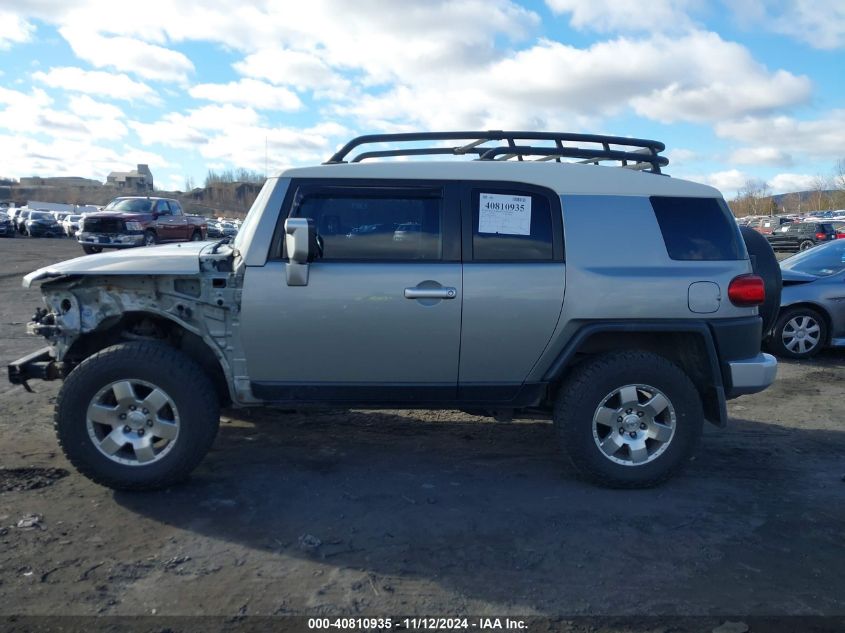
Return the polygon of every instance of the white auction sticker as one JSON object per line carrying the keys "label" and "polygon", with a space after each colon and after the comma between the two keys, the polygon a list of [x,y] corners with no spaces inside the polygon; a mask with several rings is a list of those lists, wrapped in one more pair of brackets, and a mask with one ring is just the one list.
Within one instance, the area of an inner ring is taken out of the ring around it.
{"label": "white auction sticker", "polygon": [[515,235],[530,235],[531,215],[531,196],[504,195],[487,193],[481,193],[479,203],[479,233],[491,233]]}

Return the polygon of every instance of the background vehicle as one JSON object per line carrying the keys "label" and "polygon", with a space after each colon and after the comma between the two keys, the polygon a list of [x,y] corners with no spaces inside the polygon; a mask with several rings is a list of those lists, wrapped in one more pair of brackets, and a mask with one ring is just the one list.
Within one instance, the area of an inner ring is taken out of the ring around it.
{"label": "background vehicle", "polygon": [[207,227],[206,220],[201,216],[185,215],[178,200],[152,197],[120,197],[109,203],[102,212],[87,214],[81,222],[78,233],[78,240],[87,254],[96,253],[104,249],[114,249],[153,245],[159,243],[183,241],[200,241],[206,239]]}
{"label": "background vehicle", "polygon": [[845,347],[845,270],[845,240],[836,240],[812,249],[801,252],[781,262],[783,289],[779,314],[771,336],[767,342],[769,349],[780,356],[797,359],[804,359],[814,356],[827,346]]}
{"label": "background vehicle", "polygon": [[835,229],[836,233],[836,239],[845,239],[845,220],[835,220],[830,222],[831,226]]}
{"label": "background vehicle", "polygon": [[778,217],[766,217],[755,221],[751,226],[763,235],[768,235],[777,231],[785,225],[793,222],[793,219],[784,217],[776,216]]}
{"label": "background vehicle", "polygon": [[26,235],[26,222],[33,211],[29,209],[23,209],[18,215],[15,219],[15,223],[17,231],[22,235]]}
{"label": "background vehicle", "polygon": [[62,226],[65,233],[68,237],[74,237],[78,231],[80,222],[84,216],[82,215],[69,215],[61,222]]}
{"label": "background vehicle", "polygon": [[54,217],[50,212],[42,211],[31,211],[25,222],[25,233],[31,237],[59,237],[63,236],[63,230]]}
{"label": "background vehicle", "polygon": [[14,237],[15,233],[15,228],[12,220],[5,212],[0,212],[0,236],[5,237]]}
{"label": "background vehicle", "polygon": [[836,231],[830,223],[808,222],[797,222],[783,225],[777,230],[765,236],[774,250],[781,250],[796,251],[805,250],[821,243],[836,239]]}
{"label": "background vehicle", "polygon": [[[627,488],[656,485],[690,461],[706,420],[723,427],[727,422],[726,399],[763,390],[775,380],[776,359],[760,352],[766,305],[762,264],[776,266],[772,251],[759,234],[745,242],[720,193],[711,187],[661,176],[663,145],[655,141],[593,135],[479,131],[365,136],[350,142],[322,166],[289,170],[268,180],[232,244],[167,245],[147,253],[112,253],[55,264],[27,275],[25,285],[42,280],[45,305],[27,329],[48,339],[52,346],[9,365],[10,381],[64,378],[55,413],[59,440],[72,464],[92,479],[115,488],[159,488],[184,478],[202,459],[217,433],[220,406],[329,404],[343,407],[456,408],[504,420],[537,415],[553,418],[562,449],[581,474],[599,484]],[[480,160],[360,162],[374,153],[355,149],[370,143],[416,143],[378,156],[421,155],[419,141],[436,141],[422,153],[443,154],[445,140],[461,140],[450,152]],[[626,168],[538,160],[550,158],[614,162]],[[394,240],[396,228],[415,226],[412,239]],[[353,226],[387,229],[353,234]],[[494,160],[505,155],[529,160]]]}

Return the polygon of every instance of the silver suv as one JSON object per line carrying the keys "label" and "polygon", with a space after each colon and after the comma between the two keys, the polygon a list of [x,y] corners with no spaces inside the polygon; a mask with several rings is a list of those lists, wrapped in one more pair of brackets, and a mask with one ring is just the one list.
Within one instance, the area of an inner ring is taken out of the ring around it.
{"label": "silver suv", "polygon": [[[10,381],[27,386],[28,379],[64,379],[54,415],[58,438],[70,462],[100,484],[123,489],[157,489],[185,478],[200,463],[216,436],[220,406],[273,405],[460,409],[506,421],[517,417],[552,418],[564,452],[581,473],[599,484],[618,487],[647,487],[668,478],[691,458],[705,420],[724,427],[727,399],[765,389],[776,377],[776,359],[760,352],[765,291],[779,288],[754,272],[775,261],[767,244],[751,254],[718,190],[662,175],[661,142],[593,135],[494,131],[377,135],[355,138],[323,165],[289,170],[267,181],[235,240],[109,253],[56,264],[26,275],[25,286],[41,280],[45,304],[27,328],[51,344],[9,366]],[[388,156],[451,155],[453,160],[371,161]]]}

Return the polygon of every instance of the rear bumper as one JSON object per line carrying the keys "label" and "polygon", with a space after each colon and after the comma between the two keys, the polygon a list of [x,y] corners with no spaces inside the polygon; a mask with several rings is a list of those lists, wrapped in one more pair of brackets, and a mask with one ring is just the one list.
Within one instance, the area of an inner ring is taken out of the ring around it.
{"label": "rear bumper", "polygon": [[729,397],[760,392],[767,388],[774,382],[777,372],[777,361],[774,356],[764,353],[760,353],[755,357],[746,359],[729,361],[728,364],[732,386]]}
{"label": "rear bumper", "polygon": [[61,364],[56,362],[52,354],[52,347],[48,346],[10,363],[8,367],[9,380],[12,384],[25,385],[29,379],[54,380],[62,377]]}

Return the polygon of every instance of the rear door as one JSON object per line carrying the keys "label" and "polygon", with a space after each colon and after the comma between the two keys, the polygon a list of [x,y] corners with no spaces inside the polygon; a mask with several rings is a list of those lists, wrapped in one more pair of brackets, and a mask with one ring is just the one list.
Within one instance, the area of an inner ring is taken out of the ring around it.
{"label": "rear door", "polygon": [[484,400],[508,400],[515,394],[551,339],[562,310],[565,285],[564,245],[560,197],[543,188],[517,183],[467,182],[462,189],[464,267],[463,280],[464,304],[462,322],[459,394],[462,398]]}
{"label": "rear door", "polygon": [[[463,289],[460,256],[460,211],[453,185],[439,182],[357,181],[346,179],[339,181],[293,181],[286,197],[268,261],[263,267],[248,267],[244,279],[242,329],[248,369],[254,394],[266,400],[424,402],[455,399],[457,387]],[[306,286],[287,286],[282,224],[286,217],[311,217],[323,246],[323,257],[309,265],[309,278]]]}

